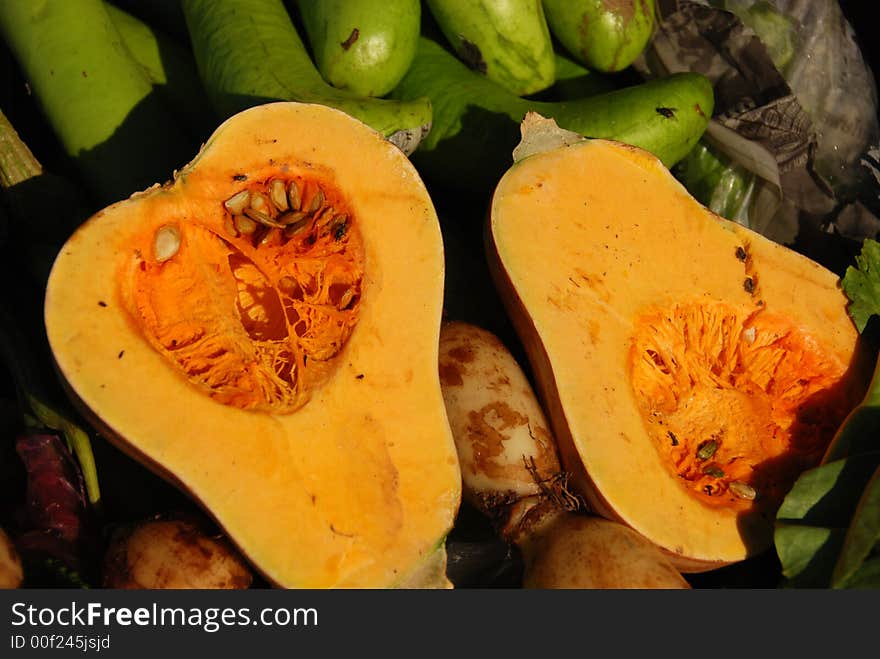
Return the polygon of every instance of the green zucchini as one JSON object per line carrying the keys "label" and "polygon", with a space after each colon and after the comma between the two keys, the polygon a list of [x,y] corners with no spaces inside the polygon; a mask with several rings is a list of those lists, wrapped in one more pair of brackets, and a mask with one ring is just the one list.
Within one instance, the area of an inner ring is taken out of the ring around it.
{"label": "green zucchini", "polygon": [[556,78],[553,44],[540,0],[426,0],[426,5],[454,51],[470,68],[484,74],[518,96],[533,94],[551,86]]}
{"label": "green zucchini", "polygon": [[518,143],[520,122],[529,110],[556,120],[559,126],[587,137],[615,139],[641,147],[654,154],[669,168],[690,151],[704,132],[714,108],[713,88],[708,79],[697,73],[683,73],[572,101],[540,102],[520,98],[487,78],[470,70],[451,53],[432,40],[422,36],[416,57],[407,74],[390,96],[402,99],[429,96],[434,108],[433,128],[411,158],[426,179],[433,184],[458,190],[487,191],[512,163],[511,153]]}
{"label": "green zucchini", "polygon": [[335,88],[325,81],[314,64],[282,0],[181,0],[200,76],[216,111],[222,119],[251,106],[273,101],[286,100],[320,104],[334,107],[362,121],[394,142],[405,152],[411,152],[430,128],[432,118],[431,101],[424,96],[400,101],[365,97]]}
{"label": "green zucchini", "polygon": [[655,25],[655,0],[617,0],[613,3],[606,0],[543,0],[544,9],[551,33],[573,57],[592,70],[608,73],[624,70],[642,53],[652,36]]}
{"label": "green zucchini", "polygon": [[324,78],[335,87],[363,96],[383,97],[398,83],[409,67],[414,57],[421,26],[421,5],[419,0],[299,0],[297,5],[316,66]]}
{"label": "green zucchini", "polygon": [[100,203],[115,202],[170,176],[174,169],[186,163],[194,147],[141,68],[129,54],[102,0],[3,0],[0,4],[0,33],[14,56],[49,123],[65,150],[74,160],[86,185]]}

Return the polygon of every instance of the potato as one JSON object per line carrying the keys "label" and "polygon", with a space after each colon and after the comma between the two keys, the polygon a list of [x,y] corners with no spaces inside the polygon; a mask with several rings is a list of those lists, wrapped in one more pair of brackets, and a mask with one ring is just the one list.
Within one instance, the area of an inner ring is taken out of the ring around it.
{"label": "potato", "polygon": [[455,440],[461,466],[464,498],[490,517],[497,517],[504,509],[523,499],[542,494],[541,480],[549,481],[561,471],[554,441],[544,414],[525,374],[504,344],[491,332],[467,323],[456,321],[446,323],[440,328],[439,373],[448,418]]}
{"label": "potato", "polygon": [[120,589],[246,589],[252,584],[253,576],[250,569],[229,542],[219,537],[209,536],[193,521],[178,519],[152,519],[120,528],[112,536],[104,561],[102,580],[104,587]]}
{"label": "potato", "polygon": [[561,516],[523,547],[525,562],[523,587],[539,589],[689,589],[690,585],[660,550],[641,535],[623,524],[597,517],[569,514]]}
{"label": "potato", "polygon": [[23,582],[23,569],[20,557],[11,539],[4,530],[0,527],[0,589],[15,589],[20,587]]}

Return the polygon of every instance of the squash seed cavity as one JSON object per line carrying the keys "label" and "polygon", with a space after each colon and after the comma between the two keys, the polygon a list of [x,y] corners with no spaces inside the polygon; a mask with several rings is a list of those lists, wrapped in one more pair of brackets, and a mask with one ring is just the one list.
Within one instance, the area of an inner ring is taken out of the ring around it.
{"label": "squash seed cavity", "polygon": [[[244,409],[290,414],[307,402],[312,392],[330,377],[358,319],[364,272],[364,250],[357,223],[342,193],[327,182],[298,177],[274,177],[264,182],[242,181],[243,187],[205,213],[206,220],[162,225],[152,236],[151,250],[135,250],[128,290],[123,296],[130,312],[148,341],[192,384],[220,403]],[[179,249],[185,239],[187,251]]]}
{"label": "squash seed cavity", "polygon": [[820,342],[786,320],[765,310],[739,309],[725,303],[693,303],[646,311],[636,318],[629,360],[633,390],[649,435],[670,473],[697,498],[710,505],[743,510],[757,504],[776,507],[801,471],[817,464],[851,404],[842,384],[846,366],[822,350]]}

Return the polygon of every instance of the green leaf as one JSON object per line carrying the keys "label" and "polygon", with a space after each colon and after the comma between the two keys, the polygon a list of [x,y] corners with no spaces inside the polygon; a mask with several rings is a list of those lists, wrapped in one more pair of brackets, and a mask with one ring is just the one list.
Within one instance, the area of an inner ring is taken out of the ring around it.
{"label": "green leaf", "polygon": [[774,537],[786,587],[816,588],[828,586],[836,558],[843,543],[845,532],[845,528],[831,528],[796,524],[778,523],[775,529]]}
{"label": "green leaf", "polygon": [[803,472],[785,498],[777,513],[777,520],[820,526],[847,527],[863,490],[880,462],[880,451],[837,460]]}
{"label": "green leaf", "polygon": [[856,256],[856,266],[849,266],[846,271],[841,283],[843,290],[851,302],[849,309],[849,313],[859,331],[863,331],[872,315],[880,315],[880,243],[872,239],[865,239],[862,248],[860,255]]}
{"label": "green leaf", "polygon": [[803,472],[787,495],[778,511],[774,534],[774,543],[788,587],[830,587],[834,570],[857,506],[865,487],[880,464],[880,451],[855,455],[828,463]]}
{"label": "green leaf", "polygon": [[859,589],[866,588],[875,589],[880,588],[880,557],[876,557],[865,561],[855,573],[846,581],[846,588],[851,589]]}
{"label": "green leaf", "polygon": [[857,574],[880,541],[880,468],[873,474],[860,499],[846,535],[845,541],[834,569],[832,580],[832,587],[845,587]]}

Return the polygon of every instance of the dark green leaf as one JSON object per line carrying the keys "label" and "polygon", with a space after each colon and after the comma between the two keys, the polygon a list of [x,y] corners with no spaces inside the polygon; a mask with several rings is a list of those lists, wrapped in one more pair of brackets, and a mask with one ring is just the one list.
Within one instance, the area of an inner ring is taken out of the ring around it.
{"label": "dark green leaf", "polygon": [[847,527],[863,489],[880,462],[880,452],[873,452],[839,460],[808,470],[801,475],[784,500],[777,513],[777,519],[781,521],[828,527]]}
{"label": "dark green leaf", "polygon": [[845,535],[845,528],[829,528],[817,526],[783,523],[776,524],[774,539],[781,564],[785,587],[816,588],[828,588],[833,568]]}
{"label": "dark green leaf", "polygon": [[857,589],[866,588],[875,589],[880,588],[880,557],[876,557],[865,561],[860,567],[847,581],[845,587],[849,589]]}
{"label": "dark green leaf", "polygon": [[869,452],[834,461],[804,472],[789,492],[778,511],[774,537],[774,542],[782,567],[782,572],[789,587],[830,587],[834,570],[855,511],[863,491],[880,463],[880,452]]}
{"label": "dark green leaf", "polygon": [[832,576],[832,587],[845,587],[848,583],[858,572],[880,541],[880,468],[873,474],[860,499],[846,535],[845,540]]}
{"label": "dark green leaf", "polygon": [[849,266],[842,280],[842,287],[847,296],[851,301],[849,312],[859,331],[863,331],[872,315],[880,315],[880,243],[871,239],[865,239],[860,255],[856,257],[856,266]]}

